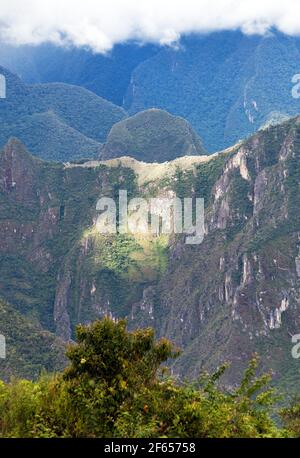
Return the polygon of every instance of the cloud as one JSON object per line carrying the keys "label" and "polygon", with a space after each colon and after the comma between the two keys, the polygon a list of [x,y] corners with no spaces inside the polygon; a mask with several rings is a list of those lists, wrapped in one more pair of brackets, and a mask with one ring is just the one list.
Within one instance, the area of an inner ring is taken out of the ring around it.
{"label": "cloud", "polygon": [[98,52],[104,52],[112,48],[114,44],[133,39],[143,42],[153,42],[168,44],[176,42],[182,34],[193,32],[206,32],[233,29],[240,29],[246,33],[264,33],[274,26],[286,34],[300,34],[300,0],[41,0],[0,0],[0,38],[4,41],[15,44],[38,44],[48,41],[62,45],[73,44],[77,46],[87,46]]}

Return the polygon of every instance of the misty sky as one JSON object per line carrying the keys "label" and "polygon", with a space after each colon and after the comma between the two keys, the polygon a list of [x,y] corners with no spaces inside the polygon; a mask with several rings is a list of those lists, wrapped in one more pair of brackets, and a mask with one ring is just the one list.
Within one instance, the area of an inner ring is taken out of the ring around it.
{"label": "misty sky", "polygon": [[169,44],[178,41],[181,34],[192,32],[205,32],[238,28],[247,33],[265,33],[273,27],[277,27],[280,31],[290,34],[300,34],[300,0],[80,0],[0,0],[0,39],[14,44],[36,44],[48,41],[61,44],[73,44],[77,46],[88,46],[99,53],[111,49],[113,45],[131,39]]}

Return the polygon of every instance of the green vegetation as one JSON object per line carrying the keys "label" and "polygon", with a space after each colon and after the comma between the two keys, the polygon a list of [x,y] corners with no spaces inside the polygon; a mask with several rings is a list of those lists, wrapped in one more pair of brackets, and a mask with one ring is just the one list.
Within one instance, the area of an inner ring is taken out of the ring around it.
{"label": "green vegetation", "polygon": [[300,186],[300,130],[297,126],[294,133],[295,137],[294,144],[294,152],[293,156],[288,159],[287,164],[288,178],[287,176],[288,195],[289,199],[288,203],[289,219],[289,226],[295,230],[299,230],[300,226],[299,207],[300,209],[300,192],[299,194]]}
{"label": "green vegetation", "polygon": [[183,118],[176,117],[163,110],[151,109],[139,113],[134,116],[119,122],[113,126],[108,136],[107,141],[102,150],[100,156],[101,159],[109,159],[122,156],[131,156],[141,161],[150,162],[162,162],[169,161],[181,156],[190,155],[198,155],[205,154],[200,138]]}
{"label": "green vegetation", "polygon": [[230,188],[228,192],[228,196],[230,200],[231,214],[231,222],[230,226],[226,228],[227,241],[233,240],[236,235],[243,230],[248,218],[252,217],[253,208],[253,204],[251,200],[250,201],[252,188],[250,183],[241,176],[239,172],[234,171],[232,174]]}
{"label": "green vegetation", "polygon": [[187,169],[177,166],[174,173],[170,176],[165,176],[156,183],[155,184],[151,184],[152,188],[149,188],[154,196],[160,189],[164,188],[173,190],[177,197],[181,198],[195,196],[199,198],[204,198],[205,206],[208,207],[211,202],[212,194],[212,189],[222,172],[224,166],[229,155],[224,153],[212,158],[209,161],[196,164],[192,167]]}
{"label": "green vegetation", "polygon": [[[291,353],[289,333],[295,324],[297,274],[295,270],[295,258],[298,254],[296,226],[299,203],[299,180],[297,122],[296,118],[276,128],[268,128],[240,146],[209,158],[181,158],[168,164],[142,164],[127,158],[106,164],[65,165],[44,162],[29,155],[17,141],[12,140],[1,156],[0,205],[0,223],[4,229],[0,261],[0,294],[23,315],[50,332],[56,332],[65,339],[74,338],[77,323],[90,323],[107,314],[116,318],[129,318],[130,327],[153,326],[157,333],[183,343],[184,355],[174,362],[173,368],[178,374],[192,377],[201,368],[215,367],[223,360],[224,352],[233,365],[224,377],[228,386],[233,386],[243,370],[243,364],[236,364],[241,351],[247,350],[249,355],[257,351],[266,370],[274,369],[274,385],[296,393],[298,370],[285,356]],[[118,189],[127,189],[129,197],[166,197],[176,195],[180,197],[205,197],[209,232],[200,246],[187,246],[180,236],[145,237],[141,235],[126,235],[103,236],[96,231],[96,202],[100,196],[112,197],[118,202]],[[275,329],[270,329],[271,320],[283,300],[289,305]],[[278,158],[282,142],[290,145],[284,161],[274,162],[271,151]],[[236,301],[237,312],[248,327],[245,333],[238,320],[232,319],[232,301]],[[282,337],[278,351],[271,352],[273,345],[270,335],[277,337],[282,329]],[[42,361],[37,368],[27,372],[35,377],[43,367],[54,367]],[[251,179],[245,180],[241,175],[240,164],[247,167]],[[216,182],[220,179],[218,201],[213,196]],[[238,149],[242,157],[242,163],[233,159]],[[253,216],[253,202],[257,210]]]}
{"label": "green vegetation", "polygon": [[101,145],[113,125],[127,116],[123,109],[83,88],[64,84],[24,85],[18,77],[1,68],[1,73],[5,75],[7,84],[7,98],[2,100],[0,104],[0,117],[1,123],[0,142],[2,146],[12,137],[18,137],[32,153],[48,160],[54,160],[67,161],[84,157],[94,158],[98,155]]}
{"label": "green vegetation", "polygon": [[98,236],[94,254],[95,258],[95,265],[100,264],[102,268],[106,268],[117,274],[126,274],[130,267],[134,267],[135,263],[132,257],[133,253],[141,250],[141,247],[136,242],[134,238],[126,235],[117,234],[116,236]]}
{"label": "green vegetation", "polygon": [[185,118],[203,139],[205,145],[210,152],[222,149],[251,134],[261,127],[280,121],[299,112],[299,102],[291,96],[291,77],[299,72],[300,46],[299,37],[288,37],[275,31],[269,36],[252,35],[246,36],[238,31],[225,31],[199,36],[192,35],[181,38],[181,46],[175,49],[150,45],[139,46],[135,42],[117,46],[108,54],[92,53],[85,49],[63,48],[50,45],[13,47],[2,44],[0,55],[1,65],[7,66],[17,74],[21,74],[28,81],[37,83],[59,81],[82,86],[126,109],[132,114],[156,107]]}
{"label": "green vegetation", "polygon": [[153,276],[163,274],[167,267],[168,255],[168,237],[162,235],[158,237],[142,237],[120,234],[104,236],[105,235],[93,234],[94,245],[94,249],[90,257],[90,261],[95,271],[103,269],[109,270],[124,279],[126,278],[130,281],[140,281],[144,282],[152,278]]}
{"label": "green vegetation", "polygon": [[299,396],[293,399],[292,399],[289,406],[285,408],[280,412],[281,418],[285,427],[290,431],[293,436],[299,438],[300,436],[300,400]]}
{"label": "green vegetation", "polygon": [[[130,86],[125,99],[125,108],[131,114],[153,107],[164,109],[175,115],[184,117],[203,139],[204,145],[209,151],[219,151],[250,135],[267,124],[284,120],[288,116],[295,116],[299,111],[299,103],[291,95],[291,76],[298,72],[299,52],[299,39],[288,37],[275,32],[270,36],[250,36],[246,37],[237,31],[210,34],[202,36],[188,36],[181,39],[180,49],[164,49],[137,67],[133,73]],[[278,69],[274,76],[274,68]]]}
{"label": "green vegetation", "polygon": [[141,44],[130,41],[129,43],[116,44],[109,53],[96,53],[84,47],[68,47],[56,46],[50,43],[32,46],[26,45],[15,46],[2,43],[0,51],[0,64],[17,74],[21,74],[25,82],[35,83],[62,82],[83,87],[116,104],[121,106],[128,87],[133,69],[140,63],[159,51],[162,47],[151,44]]}
{"label": "green vegetation", "polygon": [[271,418],[276,397],[274,391],[268,388],[269,375],[256,376],[258,360],[254,357],[245,373],[241,384],[230,392],[222,391],[217,385],[226,368],[225,364],[214,375],[202,374],[196,383],[178,385],[161,365],[165,360],[176,358],[178,352],[166,338],[155,342],[153,330],[148,328],[127,332],[125,320],[115,321],[105,318],[87,327],[77,326],[78,343],[71,346],[67,352],[70,364],[62,374],[51,376],[44,375],[37,381],[14,380],[9,383],[0,383],[0,437],[203,437],[282,437],[290,434],[287,430],[279,429]]}
{"label": "green vegetation", "polygon": [[228,158],[228,154],[221,154],[209,161],[209,162],[197,165],[196,169],[196,173],[195,192],[196,196],[204,198],[205,206],[208,206],[211,201],[211,192],[213,187],[221,174],[226,161]]}
{"label": "green vegetation", "polygon": [[36,317],[23,315],[14,307],[0,300],[0,333],[6,337],[7,359],[0,359],[0,379],[8,380],[11,377],[17,376],[22,378],[37,379],[43,371],[54,371],[59,370],[65,366],[66,361],[64,356],[65,348],[65,344],[53,334],[43,329],[38,322]]}

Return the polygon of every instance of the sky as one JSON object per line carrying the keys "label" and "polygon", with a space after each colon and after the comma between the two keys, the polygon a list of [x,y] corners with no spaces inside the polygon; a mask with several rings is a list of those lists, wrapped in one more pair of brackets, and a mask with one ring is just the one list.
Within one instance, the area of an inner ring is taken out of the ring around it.
{"label": "sky", "polygon": [[285,33],[293,35],[300,34],[300,0],[0,0],[0,40],[15,44],[38,44],[49,41],[57,44],[89,47],[96,52],[107,52],[117,43],[133,40],[166,44],[177,44],[181,35],[193,32],[205,33],[213,31],[239,29],[248,34],[258,33],[264,34],[274,27]]}

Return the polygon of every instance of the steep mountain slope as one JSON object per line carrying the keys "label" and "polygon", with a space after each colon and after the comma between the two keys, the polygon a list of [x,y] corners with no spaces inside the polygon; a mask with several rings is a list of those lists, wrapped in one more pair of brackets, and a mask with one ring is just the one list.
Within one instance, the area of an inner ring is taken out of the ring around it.
{"label": "steep mountain slope", "polygon": [[107,135],[113,125],[122,119],[126,117],[126,113],[121,108],[106,100],[99,97],[95,97],[93,93],[80,87],[59,83],[54,83],[50,84],[41,84],[30,86],[31,107],[38,107],[39,112],[53,111],[64,123],[88,137],[99,142],[105,141]]}
{"label": "steep mountain slope", "polygon": [[123,107],[132,114],[154,107],[166,110],[173,115],[180,116],[187,120],[203,140],[205,147],[210,151],[220,150],[253,133],[266,123],[279,121],[298,114],[300,109],[299,100],[293,98],[291,92],[294,85],[291,78],[300,72],[299,64],[300,56],[300,37],[288,37],[274,30],[264,36],[244,35],[240,31],[183,36],[178,47],[141,46],[130,44],[116,46],[109,55],[95,55],[86,50],[64,49],[46,45],[35,47],[10,48],[4,45],[0,51],[0,62],[24,77],[27,82],[62,82],[80,85]]}
{"label": "steep mountain slope", "polygon": [[104,160],[122,156],[131,156],[139,160],[149,162],[162,162],[172,160],[178,157],[190,155],[205,154],[205,152],[200,139],[183,118],[175,117],[162,110],[154,109],[149,109],[134,116],[121,121],[113,126],[101,151],[100,155],[100,159]]}
{"label": "steep mountain slope", "polygon": [[1,42],[0,53],[0,65],[8,68],[13,72],[17,74],[28,84],[39,83],[51,83],[62,82],[83,87],[116,104],[121,106],[130,82],[132,72],[136,66],[156,53],[161,49],[158,45],[142,45],[135,43],[131,43],[116,45],[112,51],[104,55],[94,53],[86,49],[56,47],[50,44],[46,44],[39,46],[22,46],[14,47]]}
{"label": "steep mountain slope", "polygon": [[299,100],[292,97],[292,77],[299,72],[299,38],[288,37],[276,32],[263,37],[257,36],[245,36],[238,32],[222,32],[200,37],[192,36],[183,38],[179,49],[164,49],[154,56],[141,64],[134,70],[130,86],[125,101],[125,108],[132,114],[153,106],[164,109],[173,114],[181,116],[188,120],[204,141],[204,146],[210,151],[219,150],[253,133],[263,125],[273,119],[283,119],[288,115],[296,115],[300,109]]}
{"label": "steep mountain slope", "polygon": [[[7,145],[0,158],[0,230],[2,235],[0,243],[0,294],[23,314],[34,316],[46,328],[66,340],[73,336],[76,323],[89,321],[106,314],[116,317],[127,316],[131,326],[150,325],[155,327],[158,335],[166,335],[182,347],[183,353],[174,370],[182,375],[196,376],[200,369],[212,369],[226,359],[233,363],[227,374],[227,384],[235,384],[254,350],[260,354],[264,368],[273,368],[276,382],[287,390],[295,390],[300,364],[291,355],[291,336],[299,333],[299,250],[300,216],[299,208],[300,118],[296,118],[277,126],[272,126],[230,149],[216,155],[181,158],[165,164],[144,164],[129,158],[65,165],[46,163],[30,156],[19,142],[14,140]],[[205,239],[200,245],[186,245],[184,236],[135,236],[123,234],[104,236],[97,232],[96,202],[100,196],[118,198],[118,189],[127,189],[129,198],[138,196],[181,197],[199,196],[205,199]]]}
{"label": "steep mountain slope", "polygon": [[[234,383],[239,372],[254,351],[260,353],[265,367],[273,370],[278,383],[283,387],[296,391],[299,374],[299,363],[291,355],[292,344],[291,337],[299,332],[300,325],[299,302],[299,238],[300,220],[299,207],[300,118],[261,132],[228,153],[221,170],[215,175],[216,179],[208,192],[204,182],[190,175],[186,175],[184,193],[196,189],[197,194],[206,195],[206,235],[201,245],[187,246],[182,239],[171,247],[168,270],[156,288],[152,288],[135,312],[137,322],[145,324],[153,323],[161,335],[167,335],[185,349],[177,368],[180,373],[196,376],[201,368],[211,369],[222,361],[231,361],[231,368],[227,375],[227,383]],[[211,168],[222,155],[209,162]]]}
{"label": "steep mountain slope", "polygon": [[[64,304],[70,299],[68,290],[60,285],[60,272],[68,262],[68,257],[81,252],[84,258],[86,239],[85,235],[93,224],[93,219],[98,198],[103,193],[113,197],[117,189],[125,179],[129,190],[135,188],[133,172],[129,169],[119,168],[110,169],[104,166],[97,168],[65,168],[63,164],[47,163],[30,155],[19,141],[12,139],[6,147],[0,157],[0,232],[2,236],[0,243],[0,290],[6,300],[17,307],[20,312],[35,317],[46,328],[52,331],[63,326],[65,314]],[[74,329],[74,325],[86,316],[94,317],[98,316],[98,310],[81,310],[77,303],[84,291],[80,292],[73,289],[72,333]],[[92,256],[85,265],[97,273]],[[67,339],[72,335],[66,330],[58,334]],[[76,256],[71,269],[76,269],[78,263]],[[104,267],[104,275],[109,274],[109,270]],[[118,297],[113,300],[118,303]]]}
{"label": "steep mountain slope", "polygon": [[31,149],[37,156],[50,160],[61,160],[59,161],[93,157],[97,155],[102,145],[96,141],[87,137],[66,124],[52,111],[40,113],[35,113],[17,118],[13,124],[5,124],[0,137],[4,143],[11,137],[16,137],[21,138],[25,145],[29,145]]}
{"label": "steep mountain slope", "polygon": [[0,67],[0,74],[5,75],[7,91],[5,99],[0,99],[0,116],[2,127],[0,135],[0,145],[5,144],[11,136],[16,136],[22,140],[33,153],[45,159],[64,160],[69,160],[74,158],[93,157],[97,155],[101,146],[100,142],[104,141],[112,125],[125,117],[126,113],[122,109],[86,90],[79,87],[62,84],[35,85],[29,86],[24,85],[18,77],[12,74],[5,69]]}
{"label": "steep mountain slope", "polygon": [[36,378],[45,370],[50,372],[61,369],[66,363],[64,355],[65,351],[65,344],[59,339],[49,332],[42,329],[39,324],[21,314],[15,310],[15,308],[0,300],[0,333],[5,336],[7,353],[5,359],[0,359],[0,380],[9,380],[10,377],[15,376],[25,378]]}

